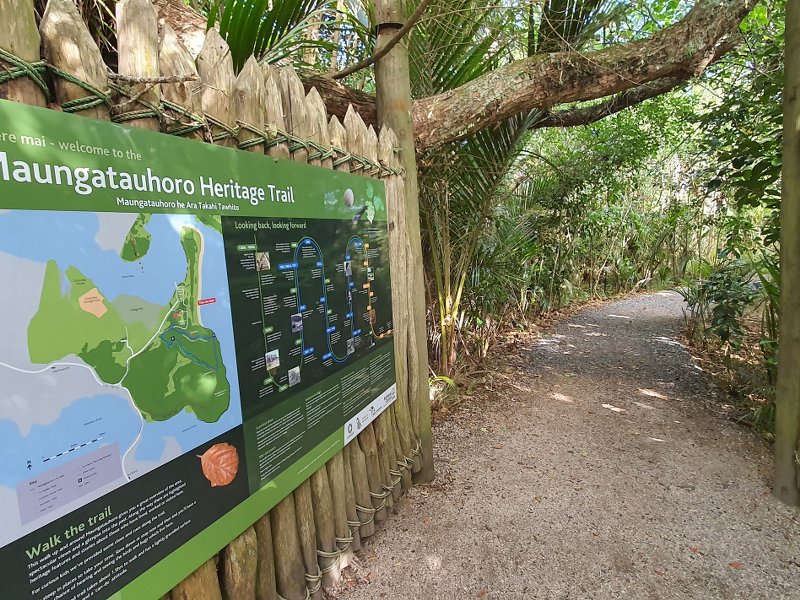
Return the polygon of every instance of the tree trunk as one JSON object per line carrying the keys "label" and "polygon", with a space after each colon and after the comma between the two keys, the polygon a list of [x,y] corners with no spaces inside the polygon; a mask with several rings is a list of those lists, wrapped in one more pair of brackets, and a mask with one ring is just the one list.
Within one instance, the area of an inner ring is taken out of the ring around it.
{"label": "tree trunk", "polygon": [[[395,307],[396,315],[405,308],[408,320],[407,382],[398,382],[398,386],[406,384],[415,432],[421,442],[422,468],[415,476],[420,483],[433,480],[434,472],[428,378],[428,365],[425,299],[414,130],[411,118],[411,97],[407,42],[400,42],[375,66],[379,121],[382,126],[391,127],[398,137],[401,161],[406,172],[405,191],[405,236],[398,232],[398,237],[407,239],[407,269],[405,281],[398,279],[395,284],[405,285],[408,294],[406,307]],[[401,26],[406,14],[403,0],[377,0],[375,4],[377,16],[378,35],[376,50],[387,43]],[[395,336],[403,332],[396,330]]]}
{"label": "tree trunk", "polygon": [[797,451],[800,444],[800,96],[800,0],[789,0],[787,5],[785,39],[785,69],[782,194],[781,221],[781,277],[779,362],[776,395],[776,427],[774,492],[779,499],[791,505],[800,505],[800,486]]}

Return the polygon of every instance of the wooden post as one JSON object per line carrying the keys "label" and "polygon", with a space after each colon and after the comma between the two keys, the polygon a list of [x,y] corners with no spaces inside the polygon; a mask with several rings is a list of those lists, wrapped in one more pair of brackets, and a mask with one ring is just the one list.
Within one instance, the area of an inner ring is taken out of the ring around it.
{"label": "wooden post", "polygon": [[[86,82],[101,92],[107,93],[109,88],[107,69],[104,63],[99,49],[92,38],[72,0],[49,0],[40,25],[40,31],[45,58],[52,64],[80,80]],[[91,92],[76,84],[59,77],[54,77],[55,101],[62,105],[92,96]],[[78,111],[81,115],[100,120],[109,120],[109,105],[102,103],[95,106],[85,105],[89,107]]]}
{"label": "wooden post", "polygon": [[[120,76],[135,79],[158,79],[160,75],[159,66],[158,16],[150,0],[121,0],[116,4],[118,72]],[[120,80],[117,85],[128,92],[120,95],[114,110],[115,118],[126,115],[133,116],[139,111],[148,112],[154,107],[158,107],[160,102],[160,87],[158,83]],[[124,123],[129,126],[156,131],[160,131],[160,120],[158,116],[145,116],[141,118],[131,118]]]}
{"label": "wooden post", "polygon": [[[307,112],[307,116],[309,120],[308,137],[309,140],[326,147],[330,145],[331,141],[326,110],[324,102],[315,88],[312,88],[306,96]],[[310,162],[329,169],[333,168],[333,157],[327,157],[325,158],[320,158]]]}
{"label": "wooden post", "polygon": [[776,393],[776,427],[774,492],[779,499],[791,505],[800,505],[800,390],[800,0],[788,0],[785,27],[785,63],[782,188],[781,221],[781,281],[779,359]]}
{"label": "wooden post", "polygon": [[239,146],[248,151],[263,154],[264,150],[264,144],[247,145],[249,141],[259,137],[264,129],[264,81],[262,71],[255,58],[251,56],[246,62],[235,81],[233,98],[234,102],[234,112],[239,129]]}
{"label": "wooden post", "polygon": [[257,521],[254,526],[257,538],[257,555],[258,561],[256,587],[256,591],[255,596],[256,600],[278,600],[276,582],[274,548],[269,513]]}
{"label": "wooden post", "polygon": [[298,536],[294,497],[291,493],[275,506],[270,512],[270,521],[274,548],[278,550],[275,554],[275,568],[278,594],[287,600],[306,600],[307,590],[305,579],[305,570]]}
{"label": "wooden post", "polygon": [[400,434],[400,428],[396,416],[397,412],[395,406],[392,406],[389,411],[392,424],[391,431],[393,438],[393,445],[395,453],[395,461],[396,467],[399,471],[401,476],[401,490],[409,490],[412,486],[411,470],[405,465],[405,459],[402,448],[402,444]]}
{"label": "wooden post", "polygon": [[[401,481],[403,489],[409,489],[412,483],[410,470],[405,467],[405,457],[411,457],[415,444],[411,442],[415,437],[411,423],[408,402],[408,387],[401,383],[407,380],[407,364],[408,338],[406,325],[406,333],[401,335],[396,327],[393,338],[396,360],[397,398],[389,410],[392,421],[392,434],[394,438],[395,462],[401,469]],[[393,175],[384,179],[386,188],[386,197],[389,234],[390,262],[392,273],[405,273],[406,266],[407,246],[404,237],[406,219],[403,182],[401,177]],[[395,150],[399,144],[393,130],[383,127],[380,137],[380,160],[389,167],[396,168],[401,166]],[[405,306],[407,292],[401,285],[392,286],[392,296],[393,306]]]}
{"label": "wooden post", "polygon": [[348,525],[352,533],[353,541],[351,546],[354,551],[361,548],[361,523],[358,510],[355,490],[354,477],[351,460],[352,451],[347,447],[342,450],[343,460],[343,466],[345,477],[346,508],[347,512]]}
{"label": "wooden post", "polygon": [[225,547],[221,555],[220,574],[223,600],[251,600],[255,598],[258,560],[258,545],[256,533],[252,526]]}
{"label": "wooden post", "polygon": [[341,579],[339,557],[336,543],[334,507],[331,493],[331,489],[326,468],[323,466],[314,473],[310,479],[312,496],[317,547],[323,554],[319,555],[318,561],[323,575],[322,583],[325,588],[331,587],[338,584]]}
{"label": "wooden post", "polygon": [[340,567],[344,570],[352,561],[352,542],[339,541],[346,540],[352,537],[348,523],[348,513],[343,451],[339,451],[326,465],[331,489],[331,496],[334,513],[334,527],[337,545],[341,552]]}
{"label": "wooden post", "polygon": [[[262,66],[262,70],[264,81],[265,124],[272,126],[285,131],[286,129],[280,90],[276,80],[277,74],[270,66],[266,64]],[[286,159],[290,159],[291,155],[285,142],[270,146],[266,151],[268,155],[278,158]]]}
{"label": "wooden post", "polygon": [[[387,426],[388,412],[384,411],[375,420],[372,424],[376,443],[380,471],[381,495],[385,495],[385,504],[387,509],[392,507],[394,498],[392,492],[392,476],[390,472],[393,468],[392,461],[393,450],[391,448],[392,441]],[[363,155],[372,162],[379,164],[379,146],[378,137],[374,128],[370,125],[367,129],[364,140]],[[364,173],[373,176],[378,176],[374,173]]]}
{"label": "wooden post", "polygon": [[[40,36],[36,26],[34,3],[29,0],[0,0],[0,13],[3,17],[4,26],[0,27],[0,48],[29,63],[37,62],[40,57]],[[46,104],[44,91],[32,80],[25,75],[0,85],[0,99],[6,99],[26,104],[42,106]],[[15,66],[5,61],[0,59],[0,72]]]}
{"label": "wooden post", "polygon": [[371,500],[371,504],[375,510],[375,520],[380,522],[386,519],[387,515],[385,498],[381,498],[384,491],[381,484],[383,480],[381,470],[381,462],[379,458],[377,444],[374,431],[373,423],[369,423],[363,430],[357,438],[365,455],[369,488]]}
{"label": "wooden post", "polygon": [[357,507],[357,519],[361,524],[359,532],[362,540],[375,533],[374,512],[372,507],[366,458],[359,444],[359,439],[355,438],[345,447],[346,457],[350,459],[355,502]]}
{"label": "wooden post", "polygon": [[[201,93],[202,88],[195,63],[190,54],[179,41],[177,36],[169,25],[162,23],[161,27],[159,51],[159,68],[162,77],[173,77],[182,78],[186,80],[160,84],[163,100],[182,108],[182,110],[173,110],[165,109],[164,132],[173,133],[189,139],[203,140],[203,122],[202,117],[197,123],[194,119],[202,115]],[[180,133],[183,129],[187,133]]]}
{"label": "wooden post", "polygon": [[[407,384],[412,420],[415,431],[421,443],[422,465],[415,478],[420,482],[433,480],[434,474],[430,403],[429,397],[426,316],[416,161],[411,113],[411,96],[407,44],[401,41],[377,63],[375,69],[378,118],[380,125],[392,128],[398,137],[401,159],[406,172],[405,191],[405,231],[397,234],[407,240],[407,272],[395,275],[395,285],[400,285],[408,291],[407,302],[395,309],[395,335],[408,335],[407,366],[407,383],[398,381],[398,386]],[[403,0],[375,0],[378,32],[376,51],[385,45],[402,26],[406,14]]]}
{"label": "wooden post", "polygon": [[189,576],[172,589],[169,595],[171,600],[222,600],[222,596],[219,584],[217,572],[217,558],[215,557],[208,560]]}
{"label": "wooden post", "polygon": [[232,97],[234,81],[234,74],[232,57],[227,43],[222,39],[216,29],[212,28],[208,31],[201,51],[196,61],[198,70],[203,84],[201,103],[205,115],[209,122],[212,137],[216,143],[231,147],[237,147],[237,142],[235,135],[235,120],[232,107]]}
{"label": "wooden post", "polygon": [[305,574],[310,595],[315,600],[321,600],[323,595],[321,581],[317,578],[320,574],[319,564],[317,559],[316,544],[316,531],[310,481],[306,480],[295,489],[294,494],[295,508],[301,551],[305,568]]}
{"label": "wooden post", "polygon": [[[278,74],[278,82],[281,93],[285,126],[288,132],[302,139],[306,139],[310,129],[305,102],[306,94],[301,80],[293,68],[287,67],[280,70]],[[308,151],[303,147],[292,149],[292,158],[295,162],[308,163]]]}

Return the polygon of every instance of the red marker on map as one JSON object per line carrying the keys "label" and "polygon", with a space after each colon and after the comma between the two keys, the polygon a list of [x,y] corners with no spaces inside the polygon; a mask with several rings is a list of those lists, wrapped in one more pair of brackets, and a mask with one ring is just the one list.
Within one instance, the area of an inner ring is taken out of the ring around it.
{"label": "red marker on map", "polygon": [[212,298],[198,300],[198,306],[202,306],[210,304],[216,303],[216,298],[212,297]]}

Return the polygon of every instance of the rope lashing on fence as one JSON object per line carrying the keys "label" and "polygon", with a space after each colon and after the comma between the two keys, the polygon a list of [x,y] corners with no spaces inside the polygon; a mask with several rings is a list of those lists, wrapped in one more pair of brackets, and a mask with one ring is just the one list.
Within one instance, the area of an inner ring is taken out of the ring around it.
{"label": "rope lashing on fence", "polygon": [[360,521],[360,526],[365,526],[374,521],[375,515],[378,509],[374,508],[367,508],[360,505],[356,503],[356,508],[357,512],[367,514],[371,516],[365,521]]}
{"label": "rope lashing on fence", "polygon": [[[351,527],[348,527],[350,530],[351,535],[347,537],[336,537],[335,540],[338,548],[341,553],[348,549],[354,540],[353,531]],[[350,526],[351,522],[348,520],[348,525]],[[357,524],[360,529],[360,523],[357,523]]]}
{"label": "rope lashing on fence", "polygon": [[171,119],[175,121],[175,125],[171,127],[167,127],[165,133],[177,136],[186,136],[201,130],[205,129],[205,121],[202,116],[194,113],[187,108],[183,107],[168,100],[162,99],[162,103],[163,107],[176,114],[170,114],[164,113],[164,119]]}
{"label": "rope lashing on fence", "polygon": [[[141,97],[150,90],[146,86],[136,93],[128,88],[114,83],[110,83],[110,89],[121,97],[128,99],[112,107],[112,121],[119,123],[124,123],[130,121],[151,118],[155,118],[161,121],[163,117],[163,113],[161,107],[150,102]],[[138,105],[142,107],[134,110],[125,111],[124,108],[130,105],[136,106]]]}
{"label": "rope lashing on fence", "polygon": [[43,61],[29,62],[17,56],[12,53],[0,48],[0,59],[13,66],[9,67],[4,66],[2,72],[0,72],[0,84],[1,84],[24,77],[31,79],[43,92],[48,103],[50,99],[50,91],[43,77],[43,73],[47,71],[47,64]]}
{"label": "rope lashing on fence", "polygon": [[341,558],[342,550],[337,549],[337,550],[330,552],[317,549],[316,552],[318,557],[323,558],[330,559],[334,559],[331,563],[324,568],[321,569],[321,574],[326,574],[332,571],[339,565]]}
{"label": "rope lashing on fence", "polygon": [[[149,118],[155,118],[164,123],[168,120],[176,121],[175,127],[164,125],[165,133],[178,136],[186,136],[210,126],[211,130],[210,140],[217,143],[230,139],[238,140],[240,127],[254,133],[256,137],[237,144],[241,150],[263,143],[267,149],[283,143],[288,144],[289,151],[293,153],[303,149],[309,152],[308,160],[322,160],[333,159],[333,167],[349,164],[351,172],[363,172],[368,175],[383,177],[405,175],[404,170],[351,153],[339,147],[325,145],[298,137],[270,125],[263,131],[249,124],[238,122],[234,128],[209,114],[201,115],[172,102],[162,99],[156,104],[146,100],[142,96],[156,84],[180,83],[198,79],[193,76],[184,76],[149,78],[138,78],[109,73],[109,90],[102,90],[66,71],[43,60],[32,62],[27,61],[0,47],[0,60],[12,66],[0,66],[0,85],[26,76],[43,91],[48,103],[53,95],[43,75],[47,72],[84,90],[88,95],[61,103],[63,112],[78,113],[102,105],[107,105],[112,111],[111,120],[120,123]],[[136,92],[116,81],[146,86]],[[115,105],[111,96],[112,92],[127,99]],[[123,110],[130,105],[137,106],[136,110]],[[170,115],[164,111],[173,111],[176,115]]]}
{"label": "rope lashing on fence", "polygon": [[385,491],[380,493],[370,492],[370,496],[374,499],[379,500],[383,500],[388,497],[392,493],[392,489],[384,484],[380,484]]}
{"label": "rope lashing on fence", "polygon": [[317,574],[313,574],[305,573],[305,578],[308,585],[308,594],[313,595],[321,589],[322,584],[321,582],[323,573],[317,565]]}
{"label": "rope lashing on fence", "polygon": [[88,93],[88,95],[65,102],[61,105],[62,111],[70,113],[76,113],[106,104],[111,109],[112,103],[109,91],[103,91],[88,83],[53,65],[48,64],[47,69],[55,76],[60,78],[81,88]]}
{"label": "rope lashing on fence", "polygon": [[[232,128],[224,122],[208,114],[204,115],[208,123],[212,126],[211,135],[211,139],[214,143],[230,139],[237,140],[238,133],[237,129]],[[214,127],[215,127],[222,131],[215,133],[214,131]]]}
{"label": "rope lashing on fence", "polygon": [[[311,598],[311,594],[308,589],[307,587],[306,589],[306,595],[304,600],[310,600]],[[287,600],[287,599],[278,593],[276,592],[277,599],[280,600]]]}

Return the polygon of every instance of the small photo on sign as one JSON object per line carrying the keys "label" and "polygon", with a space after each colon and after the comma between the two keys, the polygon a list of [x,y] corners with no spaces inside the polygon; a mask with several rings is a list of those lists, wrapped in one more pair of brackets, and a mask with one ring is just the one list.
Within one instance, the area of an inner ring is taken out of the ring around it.
{"label": "small photo on sign", "polygon": [[270,270],[271,266],[269,254],[268,252],[256,252],[256,271],[265,271]]}
{"label": "small photo on sign", "polygon": [[368,281],[374,281],[375,277],[374,274],[374,270],[372,267],[368,267],[367,270],[367,277]]}
{"label": "small photo on sign", "polygon": [[351,261],[345,261],[344,264],[344,272],[347,277],[351,277],[352,275],[352,265]]}
{"label": "small photo on sign", "polygon": [[299,313],[291,315],[291,329],[292,333],[302,332],[303,328],[303,319],[302,314]]}
{"label": "small photo on sign", "polygon": [[267,369],[270,370],[277,368],[280,366],[279,350],[275,349],[265,354],[266,366]]}
{"label": "small photo on sign", "polygon": [[346,343],[347,356],[348,355],[352,355],[355,351],[354,340],[352,339],[348,339]]}
{"label": "small photo on sign", "polygon": [[289,386],[293,386],[299,384],[301,381],[300,370],[300,366],[292,368],[288,372],[288,382]]}

